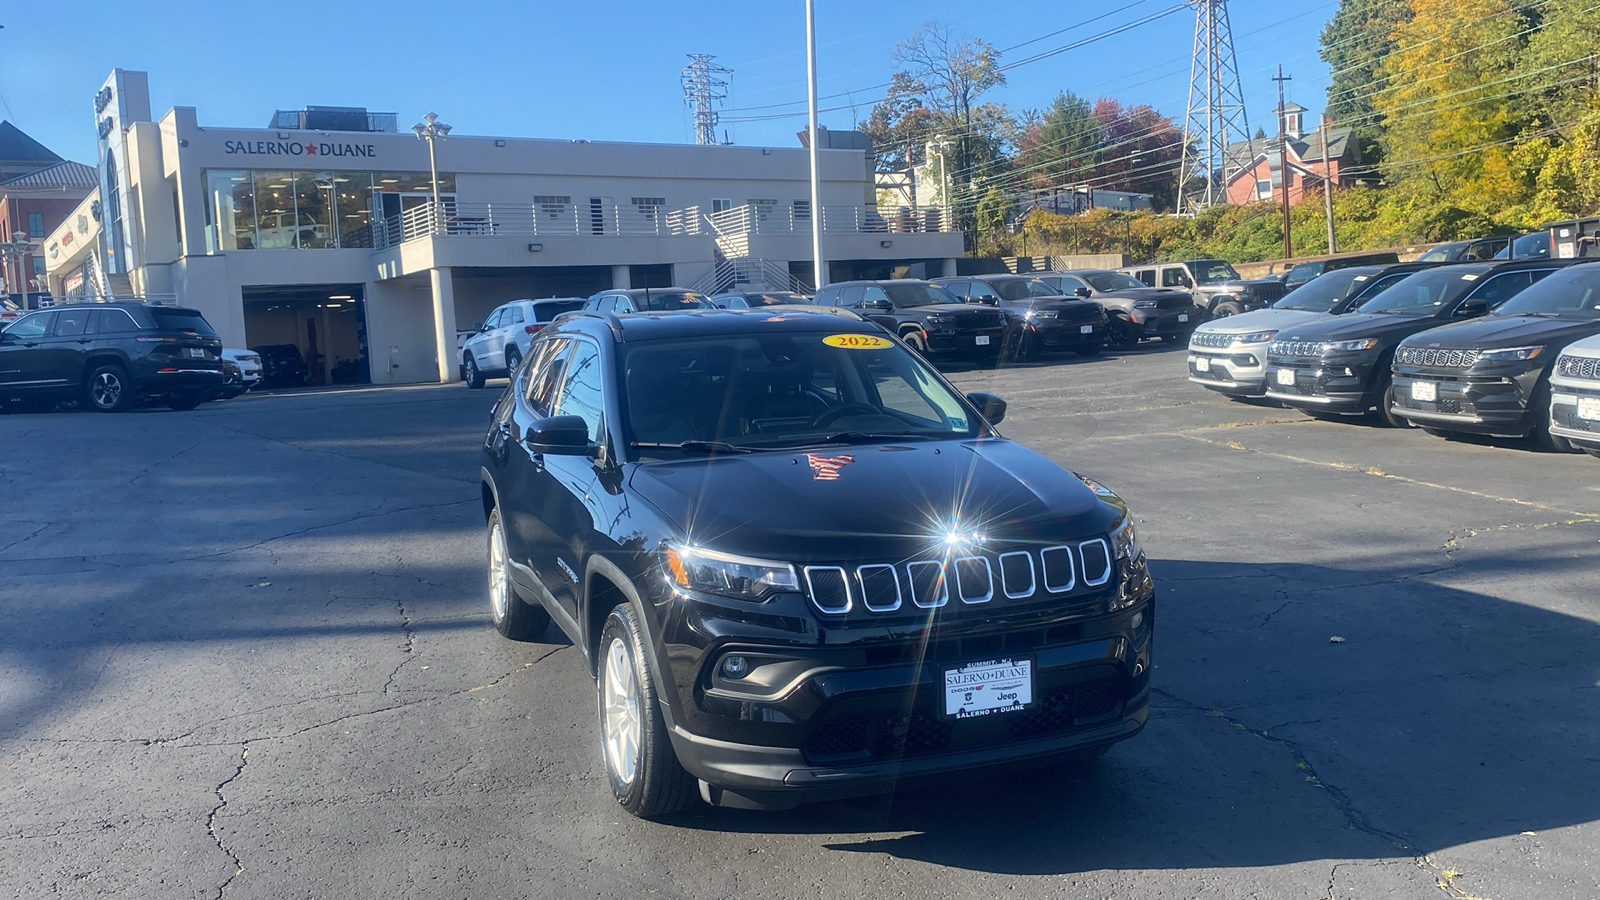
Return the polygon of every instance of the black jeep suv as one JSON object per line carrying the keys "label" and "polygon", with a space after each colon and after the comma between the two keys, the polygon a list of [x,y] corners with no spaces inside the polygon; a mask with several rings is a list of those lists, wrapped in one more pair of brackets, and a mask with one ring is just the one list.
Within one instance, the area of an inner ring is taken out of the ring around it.
{"label": "black jeep suv", "polygon": [[899,779],[1027,760],[1090,758],[1142,729],[1148,712],[1154,590],[1129,510],[1115,494],[997,433],[1006,405],[992,394],[962,395],[905,345],[850,312],[786,309],[630,315],[572,314],[546,328],[492,414],[480,464],[492,621],[508,638],[539,639],[552,618],[581,651],[597,684],[603,765],[617,801],[632,814],[656,817],[704,800],[722,805],[784,807],[804,801],[892,789]]}
{"label": "black jeep suv", "polygon": [[1105,270],[1072,270],[1060,273],[1041,275],[1040,280],[1065,294],[1094,300],[1104,307],[1111,318],[1107,344],[1118,350],[1132,349],[1145,337],[1158,337],[1168,343],[1186,342],[1205,315],[1188,292],[1169,288],[1149,287],[1126,273]]}
{"label": "black jeep suv", "polygon": [[21,316],[0,333],[0,405],[45,409],[60,401],[80,399],[93,408],[108,412],[126,411],[144,402],[159,403],[175,409],[191,409],[221,392],[225,383],[221,340],[198,311],[186,308],[118,302],[61,305]]}
{"label": "black jeep suv", "polygon": [[890,280],[886,281],[855,281],[832,284],[818,291],[812,303],[820,307],[834,307],[850,309],[878,324],[924,356],[963,356],[991,363],[997,360],[1002,350],[1002,338],[1006,322],[1005,314],[997,310],[965,304],[938,285],[919,280]]}
{"label": "black jeep suv", "polygon": [[1360,415],[1376,407],[1382,423],[1401,428],[1409,423],[1395,415],[1391,366],[1397,346],[1408,337],[1448,323],[1484,315],[1513,296],[1572,261],[1544,259],[1513,262],[1450,264],[1417,272],[1376,294],[1349,314],[1283,328],[1268,347],[1265,396],[1316,415]]}
{"label": "black jeep suv", "polygon": [[1600,262],[1586,262],[1555,272],[1511,298],[1482,318],[1435,328],[1405,339],[1397,349],[1393,364],[1392,414],[1415,423],[1434,433],[1463,432],[1507,436],[1526,436],[1546,450],[1571,451],[1570,442],[1549,432],[1551,405],[1549,377],[1560,352],[1569,344],[1600,333]]}
{"label": "black jeep suv", "polygon": [[998,307],[1007,314],[1012,326],[1007,338],[1011,356],[1024,360],[1034,359],[1046,349],[1071,349],[1084,357],[1100,353],[1108,337],[1109,320],[1103,306],[1093,301],[1063,295],[1060,290],[1031,276],[1005,275],[981,276],[939,279],[935,281],[964,302]]}

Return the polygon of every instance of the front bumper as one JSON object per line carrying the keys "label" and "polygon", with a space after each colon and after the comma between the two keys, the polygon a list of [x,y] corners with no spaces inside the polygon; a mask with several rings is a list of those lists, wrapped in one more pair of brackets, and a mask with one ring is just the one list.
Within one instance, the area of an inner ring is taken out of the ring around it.
{"label": "front bumper", "polygon": [[[1377,365],[1374,360],[1292,358],[1268,357],[1265,373],[1265,397],[1295,408],[1346,414],[1363,414],[1373,406],[1370,394],[1370,377]],[[1286,371],[1292,376],[1279,374]]]}
{"label": "front bumper", "polygon": [[1056,320],[1037,320],[1024,324],[1023,328],[1032,332],[1045,348],[1073,348],[1103,344],[1107,340],[1105,331],[1107,320],[1071,322]]}
{"label": "front bumper", "polygon": [[1411,366],[1395,366],[1392,412],[1419,425],[1453,431],[1500,436],[1522,436],[1533,426],[1536,415],[1527,407],[1542,374],[1542,367],[1500,375],[1466,374],[1460,369],[1448,373]]}
{"label": "front bumper", "polygon": [[1567,379],[1552,379],[1551,388],[1550,433],[1563,438],[1582,448],[1600,450],[1600,420],[1578,416],[1578,407],[1580,400],[1588,401],[1584,407],[1592,409],[1595,404],[1600,404],[1600,382],[1575,383]]}
{"label": "front bumper", "polygon": [[1199,325],[1202,317],[1198,308],[1192,307],[1166,309],[1134,309],[1130,314],[1132,322],[1139,327],[1142,337],[1154,337],[1189,336]]}
{"label": "front bumper", "polygon": [[1215,391],[1236,396],[1260,397],[1266,393],[1266,343],[1253,344],[1233,344],[1226,348],[1190,348],[1188,362],[1189,380]]}
{"label": "front bumper", "polygon": [[925,332],[930,354],[945,355],[980,356],[1000,353],[1005,329],[1001,326],[971,329],[941,328],[930,326]]}

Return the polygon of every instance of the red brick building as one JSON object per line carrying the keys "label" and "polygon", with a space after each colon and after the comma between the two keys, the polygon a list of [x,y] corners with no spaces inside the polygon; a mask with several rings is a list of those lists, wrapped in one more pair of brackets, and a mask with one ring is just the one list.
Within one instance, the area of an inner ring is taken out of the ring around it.
{"label": "red brick building", "polygon": [[[1230,145],[1225,151],[1226,172],[1231,173],[1224,184],[1227,203],[1242,205],[1268,200],[1281,201],[1285,178],[1280,169],[1280,139],[1275,136],[1254,139],[1244,144]],[[1323,142],[1322,128],[1307,133],[1303,126],[1305,109],[1291,102],[1283,107],[1288,141],[1284,151],[1288,166],[1287,181],[1290,204],[1299,203],[1308,188],[1318,189],[1324,180]],[[1351,129],[1344,127],[1330,127],[1326,136],[1328,177],[1337,188],[1350,185],[1354,180],[1349,171],[1362,163],[1359,143],[1352,139]]]}
{"label": "red brick building", "polygon": [[64,160],[8,122],[0,121],[0,230],[0,240],[9,241],[19,232],[40,245],[31,258],[20,263],[7,261],[0,276],[0,293],[12,295],[13,302],[18,302],[23,294],[38,291],[34,280],[45,272],[45,239],[98,185],[97,171],[91,166]]}

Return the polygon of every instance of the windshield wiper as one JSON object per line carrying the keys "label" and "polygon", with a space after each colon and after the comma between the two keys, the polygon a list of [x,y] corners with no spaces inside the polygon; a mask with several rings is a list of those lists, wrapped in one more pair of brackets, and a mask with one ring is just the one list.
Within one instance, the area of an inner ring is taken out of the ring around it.
{"label": "windshield wiper", "polygon": [[1545,318],[1558,318],[1562,317],[1562,313],[1550,312],[1516,312],[1514,313],[1504,313],[1496,314],[1506,317],[1512,317],[1523,316]]}
{"label": "windshield wiper", "polygon": [[721,441],[693,440],[687,440],[680,442],[633,442],[629,445],[634,448],[647,449],[675,449],[689,451],[700,451],[710,453],[749,453],[754,451],[750,448],[739,446]]}
{"label": "windshield wiper", "polygon": [[857,443],[881,441],[906,440],[938,440],[942,436],[916,433],[887,433],[852,431],[843,431],[830,434],[823,438],[824,443]]}

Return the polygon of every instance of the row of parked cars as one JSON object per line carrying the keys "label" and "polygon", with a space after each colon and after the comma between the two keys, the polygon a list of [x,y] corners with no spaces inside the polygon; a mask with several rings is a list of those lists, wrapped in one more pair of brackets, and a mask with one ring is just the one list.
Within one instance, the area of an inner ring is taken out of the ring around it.
{"label": "row of parked cars", "polygon": [[1263,397],[1319,417],[1371,417],[1388,426],[1416,426],[1441,437],[1461,433],[1530,439],[1544,449],[1562,452],[1581,449],[1600,457],[1600,261],[1535,258],[1443,264],[1430,261],[1344,268],[1315,278],[1266,309],[1205,324],[1191,336],[1188,357],[1189,380],[1236,397]]}

